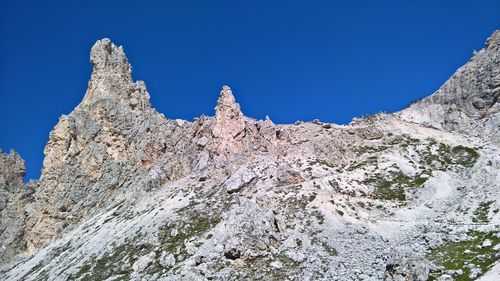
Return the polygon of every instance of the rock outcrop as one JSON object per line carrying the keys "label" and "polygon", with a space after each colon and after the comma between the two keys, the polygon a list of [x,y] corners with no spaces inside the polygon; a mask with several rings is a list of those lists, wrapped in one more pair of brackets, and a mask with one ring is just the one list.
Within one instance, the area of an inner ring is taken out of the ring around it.
{"label": "rock outcrop", "polygon": [[[214,138],[222,140],[221,149],[225,150],[226,146],[236,143],[245,136],[245,120],[243,115],[240,110],[240,106],[236,101],[229,86],[224,86],[220,94],[215,111],[216,111],[215,122],[212,131]],[[237,150],[233,151],[231,148],[227,148],[229,153],[234,153],[239,151]]]}
{"label": "rock outcrop", "polygon": [[[35,196],[34,213],[28,220],[26,238],[30,254],[57,238],[67,228],[79,223],[83,219],[115,201],[118,194],[125,189],[140,188],[144,176],[153,169],[161,169],[165,177],[147,184],[161,184],[162,180],[180,178],[191,170],[192,163],[189,158],[197,156],[184,152],[187,132],[182,127],[167,119],[150,107],[150,96],[143,81],[132,82],[131,69],[122,47],[116,47],[108,38],[96,42],[91,51],[90,61],[94,67],[87,91],[81,103],[68,116],[62,116],[52,132],[44,152],[45,156],[39,187]],[[168,159],[170,163],[157,166],[161,158]],[[179,146],[173,147],[176,142]]]}
{"label": "rock outcrop", "polygon": [[6,263],[13,260],[15,256],[25,251],[26,245],[24,238],[26,214],[27,205],[32,201],[32,194],[35,192],[36,182],[33,181],[26,185],[22,182],[25,175],[25,163],[17,153],[11,150],[8,154],[4,154],[0,149],[0,251],[3,253],[0,256],[0,264]]}
{"label": "rock outcrop", "polygon": [[[500,106],[498,102],[500,95],[500,72],[499,68],[500,62],[500,31],[496,30],[487,40],[485,48],[475,53],[468,63],[456,71],[450,79],[434,94],[412,105],[408,108],[398,113],[398,116],[406,120],[437,128],[460,133],[471,134],[475,136],[491,138],[498,135],[500,123]],[[497,138],[496,145],[500,144]]]}
{"label": "rock outcrop", "polygon": [[343,125],[323,123],[318,120],[287,125],[274,124],[269,118],[257,120],[244,116],[230,88],[224,85],[217,101],[215,117],[203,116],[192,122],[168,119],[151,107],[149,94],[143,81],[133,81],[130,66],[123,50],[106,39],[97,41],[91,51],[92,74],[83,100],[69,115],[62,116],[50,135],[40,181],[23,184],[24,163],[16,153],[0,154],[0,235],[3,254],[0,258],[0,280],[375,280],[426,280],[430,278],[480,277],[492,268],[499,255],[500,189],[498,183],[500,166],[499,121],[498,113],[500,38],[498,30],[489,39],[485,48],[479,52],[433,95],[396,114],[378,114]]}

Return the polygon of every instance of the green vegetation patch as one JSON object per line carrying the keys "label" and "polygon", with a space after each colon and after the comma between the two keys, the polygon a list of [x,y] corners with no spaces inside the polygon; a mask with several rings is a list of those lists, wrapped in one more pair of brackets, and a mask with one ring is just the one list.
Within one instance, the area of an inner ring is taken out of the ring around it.
{"label": "green vegetation patch", "polygon": [[319,239],[320,238],[315,237],[312,239],[312,243],[317,245],[321,246],[328,255],[333,256],[337,256],[338,254],[337,250],[326,242]]}
{"label": "green vegetation patch", "polygon": [[463,165],[461,166],[468,167],[472,167],[475,163],[479,157],[479,153],[475,150],[472,148],[465,147],[460,145],[460,146],[453,147],[451,150],[452,156],[453,161],[454,159],[454,164]]}
{"label": "green vegetation patch", "polygon": [[[428,259],[438,266],[443,266],[445,271],[450,270],[462,270],[464,274],[454,276],[454,280],[461,281],[473,280],[468,277],[472,270],[467,266],[473,263],[476,267],[480,268],[482,273],[486,272],[494,265],[498,258],[494,249],[494,246],[500,243],[500,238],[493,232],[485,232],[471,231],[467,234],[473,239],[466,241],[454,242],[450,242],[432,250],[428,257]],[[443,272],[435,272],[430,274],[429,280],[436,280]],[[491,242],[489,246],[483,246],[484,240],[488,240]]]}
{"label": "green vegetation patch", "polygon": [[114,280],[129,280],[132,272],[132,264],[141,256],[152,251],[153,247],[152,245],[139,243],[139,238],[136,238],[113,248],[112,250],[105,253],[100,258],[93,257],[80,268],[79,272],[68,277],[68,280],[79,280],[86,281],[105,280],[113,276],[117,276]]}
{"label": "green vegetation patch", "polygon": [[488,223],[489,221],[488,214],[492,203],[493,205],[494,201],[487,201],[489,202],[484,202],[480,203],[478,208],[474,211],[474,215],[472,219],[473,222],[478,223]]}
{"label": "green vegetation patch", "polygon": [[[220,223],[222,213],[226,211],[230,206],[230,199],[231,195],[226,192],[222,186],[217,185],[210,188],[207,192],[198,194],[197,197],[192,198],[187,206],[180,208],[175,211],[176,216],[158,230],[157,234],[162,250],[173,255],[178,265],[190,257],[186,246],[186,241],[192,241],[196,247],[202,244],[204,239],[209,239],[213,236],[208,232]],[[154,273],[155,268],[162,268],[155,260],[155,265],[148,267],[148,273]],[[204,203],[208,198],[210,203]]]}
{"label": "green vegetation patch", "polygon": [[339,191],[340,190],[340,186],[338,182],[334,180],[329,180],[328,182],[331,187],[335,190]]}
{"label": "green vegetation patch", "polygon": [[180,221],[171,222],[158,230],[158,237],[163,248],[167,252],[173,254],[176,260],[181,262],[189,257],[185,244],[186,241],[194,237],[200,237],[218,224],[221,220],[219,214],[210,214],[198,208],[199,206],[195,204],[191,204],[178,210],[177,213],[182,214],[180,217],[188,219]]}
{"label": "green vegetation patch", "polygon": [[334,164],[330,163],[327,161],[321,159],[317,159],[314,161],[310,161],[309,164],[312,165],[318,164],[324,166],[331,168],[335,168],[336,166]]}
{"label": "green vegetation patch", "polygon": [[422,159],[421,163],[431,167],[435,169],[441,170],[445,170],[449,169],[451,165],[457,165],[469,168],[473,166],[476,162],[479,157],[479,153],[475,149],[462,146],[461,145],[453,147],[442,143],[436,143],[433,139],[428,145],[425,150],[422,154]]}
{"label": "green vegetation patch", "polygon": [[346,170],[349,171],[354,171],[361,168],[362,167],[368,165],[373,165],[377,166],[378,162],[378,160],[377,156],[371,156],[367,158],[366,159],[366,160],[359,163],[354,162],[350,165],[348,166]]}
{"label": "green vegetation patch", "polygon": [[324,224],[325,218],[324,214],[321,212],[317,210],[314,210],[312,213],[313,216],[318,220],[318,224]]}
{"label": "green vegetation patch", "polygon": [[405,174],[401,171],[391,171],[386,178],[383,174],[376,174],[364,180],[363,184],[375,187],[374,194],[379,198],[383,200],[393,200],[402,201],[406,200],[406,195],[405,188],[416,188],[422,186],[427,180],[427,178],[420,175],[413,176],[409,176]]}
{"label": "green vegetation patch", "polygon": [[371,154],[383,151],[389,148],[386,146],[360,146],[354,149],[358,157],[364,154]]}
{"label": "green vegetation patch", "polygon": [[298,212],[303,213],[303,210],[307,208],[308,205],[316,199],[317,195],[317,194],[313,193],[308,195],[304,194],[300,196],[291,196],[285,199],[283,203],[284,203],[285,208],[290,212],[287,213],[292,214]]}
{"label": "green vegetation patch", "polygon": [[389,145],[398,145],[403,148],[406,148],[410,146],[414,146],[419,144],[421,140],[407,136],[405,136],[403,137],[396,138],[389,142]]}

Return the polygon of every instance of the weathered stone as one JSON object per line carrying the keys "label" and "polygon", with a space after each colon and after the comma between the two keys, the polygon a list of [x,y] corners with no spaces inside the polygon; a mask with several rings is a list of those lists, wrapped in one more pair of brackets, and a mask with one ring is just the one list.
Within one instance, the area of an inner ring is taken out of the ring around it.
{"label": "weathered stone", "polygon": [[132,265],[132,269],[137,272],[141,272],[145,270],[153,261],[157,255],[153,252],[146,255],[142,256]]}
{"label": "weathered stone", "polygon": [[[430,271],[457,274],[458,270],[446,268],[428,253],[466,241],[475,245],[463,253],[471,256],[481,248],[483,261],[494,260],[498,248],[493,241],[498,234],[492,225],[498,221],[498,133],[493,126],[498,123],[495,81],[498,77],[498,33],[494,33],[484,50],[479,52],[433,96],[396,115],[378,114],[365,118],[355,118],[348,126],[319,122],[299,122],[295,125],[274,124],[271,119],[257,120],[244,116],[229,87],[224,86],[217,102],[216,117],[202,116],[193,122],[167,119],[150,106],[149,95],[143,81],[132,81],[131,70],[122,48],[105,39],[97,41],[90,54],[93,70],[88,89],[82,101],[70,114],[62,116],[49,137],[40,181],[23,184],[24,163],[16,153],[0,154],[0,279],[5,280],[83,279],[93,276],[98,279],[165,280],[281,280],[285,278],[292,280],[426,280]],[[461,273],[477,277],[482,274],[476,265],[464,265]],[[488,239],[472,240],[471,231],[484,231]]]}
{"label": "weathered stone", "polygon": [[358,130],[358,133],[360,137],[366,140],[372,140],[381,139],[383,136],[383,132],[382,132],[378,129],[374,127],[366,127]]}
{"label": "weathered stone", "polygon": [[26,212],[27,205],[33,200],[32,196],[36,187],[37,183],[32,181],[27,184],[22,183],[26,172],[25,164],[17,152],[12,150],[6,155],[0,149],[0,251],[3,253],[0,256],[0,265],[9,261],[13,261],[15,256],[23,252],[25,244],[24,239]]}
{"label": "weathered stone", "polygon": [[163,267],[168,269],[169,268],[173,267],[175,264],[175,258],[171,253],[163,252],[160,258],[160,263]]}
{"label": "weathered stone", "polygon": [[220,154],[225,154],[227,153],[232,154],[241,152],[243,148],[241,140],[245,135],[245,119],[240,110],[240,106],[236,101],[229,86],[223,86],[223,88],[218,99],[216,108],[215,123],[212,129],[212,134],[215,139],[216,151]]}
{"label": "weathered stone", "polygon": [[301,175],[300,171],[299,171],[288,166],[280,166],[278,169],[277,174],[277,178],[280,183],[283,184],[289,185],[290,184],[297,184],[303,182],[304,180]]}
{"label": "weathered stone", "polygon": [[[484,49],[476,53],[467,64],[458,69],[448,81],[434,94],[414,104],[397,114],[400,118],[421,124],[450,131],[491,138],[497,134],[500,123],[500,106],[498,102],[500,95],[500,73],[499,69],[500,61],[500,31],[496,30],[488,39]],[[495,141],[498,146],[500,142],[497,137]]]}
{"label": "weathered stone", "polygon": [[225,182],[225,186],[228,193],[233,193],[241,191],[242,189],[256,179],[256,174],[251,171],[245,168],[241,168],[234,172],[233,175]]}
{"label": "weathered stone", "polygon": [[385,280],[399,280],[420,281],[424,281],[428,280],[430,269],[430,265],[428,261],[421,256],[416,255],[410,252],[402,251],[404,252],[396,252],[391,255],[388,260],[386,264],[385,271]]}

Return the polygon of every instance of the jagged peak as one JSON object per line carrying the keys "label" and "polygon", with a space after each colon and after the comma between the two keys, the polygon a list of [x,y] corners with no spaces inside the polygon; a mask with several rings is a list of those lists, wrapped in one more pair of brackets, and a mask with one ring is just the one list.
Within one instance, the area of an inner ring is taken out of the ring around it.
{"label": "jagged peak", "polygon": [[23,178],[25,177],[26,173],[25,161],[21,157],[15,150],[11,149],[8,153],[4,152],[0,149],[0,183],[9,183],[9,181],[12,186],[16,186],[22,183]]}
{"label": "jagged peak", "polygon": [[90,54],[90,61],[93,66],[93,77],[106,76],[112,75],[115,76],[120,76],[126,79],[131,81],[131,67],[126,56],[122,46],[116,46],[109,38],[104,38],[98,41],[92,46]]}
{"label": "jagged peak", "polygon": [[216,118],[219,119],[226,117],[234,117],[242,115],[239,104],[237,103],[235,98],[230,87],[224,84],[221,91],[215,108],[216,114]]}
{"label": "jagged peak", "polygon": [[122,46],[117,46],[109,38],[103,38],[95,42],[90,51],[90,62],[94,68],[89,83],[88,88],[82,103],[84,105],[92,105],[96,100],[100,100],[101,98],[116,97],[130,104],[131,109],[142,109],[150,107],[149,95],[144,82],[142,81],[133,82],[132,75],[132,70]]}
{"label": "jagged peak", "polygon": [[216,114],[216,123],[213,129],[214,136],[221,138],[233,137],[239,134],[244,129],[245,125],[244,117],[240,110],[240,107],[235,98],[230,87],[224,84],[221,91],[215,108]]}
{"label": "jagged peak", "polygon": [[6,159],[7,159],[10,161],[20,162],[24,163],[24,161],[18,152],[11,148],[9,152],[1,150],[0,148],[0,160],[2,161]]}

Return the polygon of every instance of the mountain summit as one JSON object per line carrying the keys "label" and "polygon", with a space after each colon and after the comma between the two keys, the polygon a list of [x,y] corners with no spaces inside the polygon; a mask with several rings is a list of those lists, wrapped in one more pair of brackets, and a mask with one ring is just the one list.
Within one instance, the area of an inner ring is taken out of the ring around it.
{"label": "mountain summit", "polygon": [[93,69],[83,101],[69,114],[62,116],[50,134],[40,179],[23,185],[24,162],[15,151],[5,154],[0,151],[0,280],[453,280],[496,280],[500,271],[499,263],[500,221],[499,154],[500,32],[496,31],[488,40],[484,49],[478,52],[434,94],[395,114],[379,114],[354,120],[346,126],[315,121],[278,125],[269,120],[257,120],[244,116],[230,88],[224,85],[216,103],[215,117],[203,116],[192,122],[169,119],[151,107],[149,94],[143,81],[133,81],[131,68],[123,50],[108,39],[98,40],[91,49],[90,59]]}
{"label": "mountain summit", "polygon": [[215,139],[219,139],[220,143],[219,148],[220,152],[229,151],[227,152],[234,153],[242,150],[241,140],[245,135],[245,118],[240,110],[240,106],[236,101],[229,86],[224,86],[220,94],[215,110],[216,114],[215,119],[215,123],[212,129],[212,133]]}

